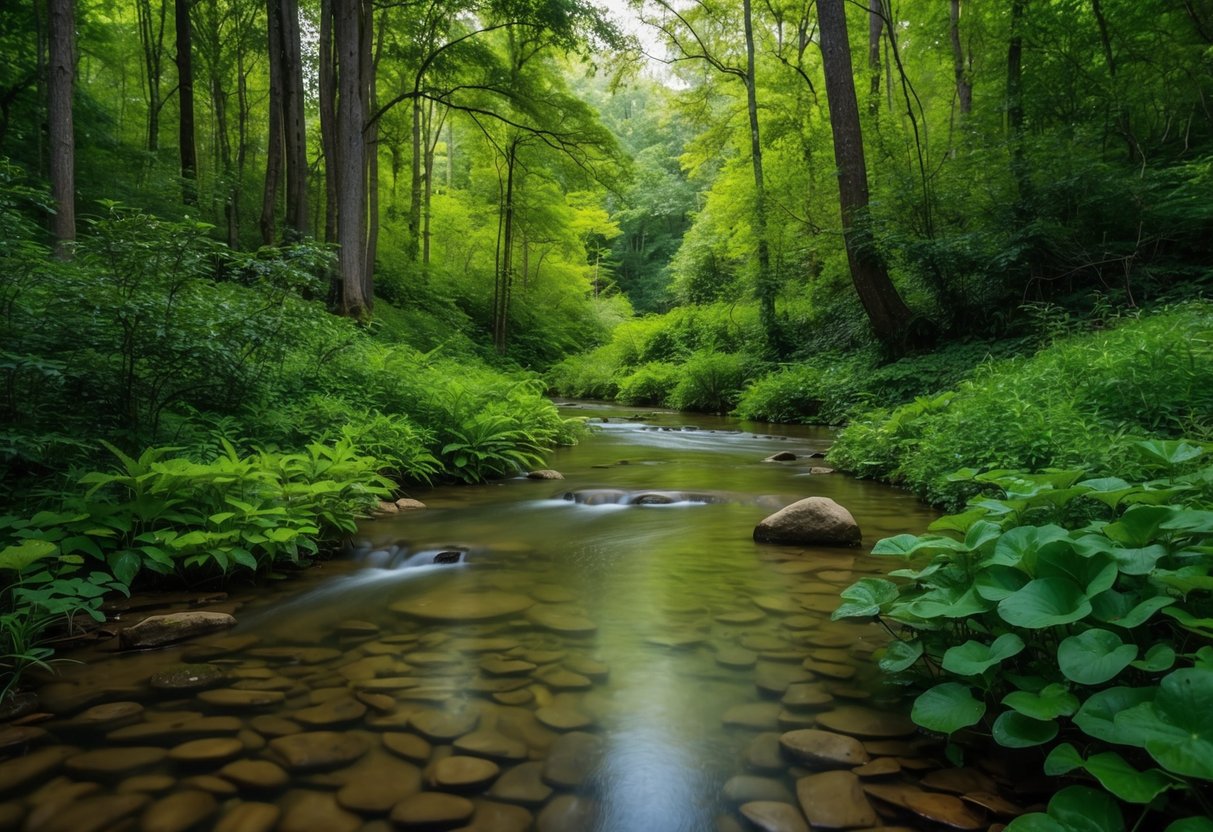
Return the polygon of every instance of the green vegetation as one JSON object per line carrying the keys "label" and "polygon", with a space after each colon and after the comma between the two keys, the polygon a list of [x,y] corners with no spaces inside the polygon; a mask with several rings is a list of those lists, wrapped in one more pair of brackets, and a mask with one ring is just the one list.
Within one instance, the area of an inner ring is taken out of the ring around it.
{"label": "green vegetation", "polygon": [[[1185,442],[1152,440],[1128,446],[1146,480],[1132,483],[1118,477],[1089,478],[1083,469],[957,475],[986,491],[960,513],[936,520],[929,535],[900,535],[880,541],[871,554],[905,562],[885,578],[863,578],[844,591],[835,618],[878,618],[897,636],[880,660],[881,667],[917,691],[911,716],[922,728],[952,737],[978,733],[1009,749],[1041,748],[1046,773],[1059,776],[1085,770],[1108,794],[1084,788],[1086,828],[1108,832],[1125,829],[1118,800],[1136,814],[1136,828],[1161,828],[1157,817],[1208,816],[1207,783],[1213,781],[1207,701],[1213,690],[1213,608],[1207,592],[1213,578],[1213,468],[1204,463],[1202,448]],[[1055,824],[1030,813],[1012,822],[1008,830],[1072,829],[1059,820],[1076,796],[1063,790],[1048,807]]]}

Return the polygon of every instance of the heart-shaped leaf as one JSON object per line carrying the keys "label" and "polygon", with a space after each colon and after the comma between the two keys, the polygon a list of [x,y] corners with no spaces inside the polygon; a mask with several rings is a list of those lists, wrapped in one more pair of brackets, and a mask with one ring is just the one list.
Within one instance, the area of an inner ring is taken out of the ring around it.
{"label": "heart-shaped leaf", "polygon": [[1117,714],[1153,699],[1157,689],[1153,687],[1136,688],[1124,687],[1114,687],[1094,693],[1082,705],[1074,717],[1074,723],[1089,736],[1111,743],[1144,746],[1146,734],[1131,733],[1115,726],[1114,720]]}
{"label": "heart-shaped leaf", "polygon": [[1153,701],[1141,703],[1116,715],[1113,722],[1116,728],[1145,741],[1133,743],[1143,745],[1153,758],[1167,770],[1180,775],[1213,780],[1213,710],[1208,706],[1213,699],[1213,671],[1201,668],[1184,668],[1173,672],[1163,679]]}
{"label": "heart-shaped leaf", "polygon": [[885,650],[884,654],[879,661],[879,665],[882,671],[889,673],[897,673],[909,668],[922,656],[924,648],[922,642],[918,640],[911,641],[895,640]]}
{"label": "heart-shaped leaf", "polygon": [[934,686],[918,696],[913,705],[911,715],[914,722],[930,731],[947,734],[977,723],[985,713],[986,707],[984,702],[974,698],[968,686],[953,682],[948,682]]}
{"label": "heart-shaped leaf", "polygon": [[1107,630],[1093,628],[1065,639],[1058,645],[1057,654],[1059,667],[1068,679],[1080,684],[1095,685],[1109,681],[1121,672],[1137,657],[1138,649],[1136,645],[1124,644],[1118,635]]}
{"label": "heart-shaped leaf", "polygon": [[1028,717],[1040,720],[1050,720],[1062,716],[1068,716],[1075,713],[1079,706],[1079,700],[1062,685],[1054,683],[1035,693],[1024,690],[1013,691],[1003,698],[1002,703]]}
{"label": "heart-shaped leaf", "polygon": [[1005,633],[988,645],[972,640],[948,649],[942,658],[942,666],[945,670],[963,676],[977,675],[1022,651],[1025,645],[1022,639],[1014,633]]}
{"label": "heart-shaped leaf", "polygon": [[1006,832],[1124,832],[1124,821],[1118,806],[1108,794],[1084,786],[1071,786],[1057,793],[1049,802],[1046,813],[1030,813],[1014,819],[1006,828]]}
{"label": "heart-shaped leaf", "polygon": [[998,744],[1005,747],[1016,748],[1034,747],[1050,741],[1057,736],[1059,729],[1056,721],[1035,719],[1013,710],[1001,713],[992,726],[992,736]]}
{"label": "heart-shaped leaf", "polygon": [[20,572],[39,560],[52,555],[58,550],[57,544],[46,540],[36,539],[27,539],[19,544],[6,547],[0,553],[0,570],[9,570]]}
{"label": "heart-shaped leaf", "polygon": [[879,614],[883,607],[898,598],[898,585],[886,580],[877,578],[863,578],[842,591],[840,595],[844,602],[834,612],[831,617],[834,620],[851,617],[871,617]]}
{"label": "heart-shaped leaf", "polygon": [[1079,586],[1069,579],[1060,577],[1048,577],[1033,580],[1015,593],[998,603],[998,613],[1003,620],[1012,625],[1032,629],[1038,629],[1072,623],[1084,618],[1092,612],[1091,603]]}

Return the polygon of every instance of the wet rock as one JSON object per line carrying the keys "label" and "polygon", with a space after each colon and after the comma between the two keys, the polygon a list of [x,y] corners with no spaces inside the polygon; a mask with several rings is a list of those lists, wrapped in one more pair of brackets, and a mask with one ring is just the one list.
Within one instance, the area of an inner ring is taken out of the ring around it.
{"label": "wet rock", "polygon": [[715,621],[720,623],[742,625],[756,623],[763,620],[766,617],[764,613],[754,610],[744,610],[742,611],[732,611],[715,615]]}
{"label": "wet rock", "polygon": [[63,726],[72,730],[107,731],[133,724],[143,718],[144,706],[136,702],[112,702],[94,706],[77,715]]}
{"label": "wet rock", "polygon": [[158,794],[168,791],[177,785],[177,780],[166,774],[146,774],[128,778],[120,783],[117,789],[118,793],[140,792],[150,794]]}
{"label": "wet rock", "polygon": [[341,808],[332,794],[308,791],[292,793],[278,829],[281,832],[316,832],[320,830],[327,832],[358,832],[362,826],[362,818]]}
{"label": "wet rock", "polygon": [[434,557],[432,562],[435,564],[456,564],[463,560],[465,553],[458,550],[450,550],[437,553]]}
{"label": "wet rock", "polygon": [[311,665],[329,662],[343,657],[342,651],[332,648],[304,646],[281,646],[277,647],[262,647],[247,651],[249,656],[266,660],[273,663],[290,665],[294,664]]}
{"label": "wet rock", "polygon": [[185,764],[218,763],[227,761],[241,755],[245,750],[244,745],[239,739],[231,738],[206,738],[186,742],[173,748],[169,753],[169,758],[176,762]]}
{"label": "wet rock", "polygon": [[626,491],[615,489],[584,489],[565,493],[561,499],[585,505],[606,505],[621,504],[625,502],[629,496]]}
{"label": "wet rock", "polygon": [[349,764],[363,756],[368,749],[368,742],[358,734],[318,731],[296,734],[277,738],[269,741],[269,749],[292,771],[314,771],[334,768]]}
{"label": "wet rock", "polygon": [[575,789],[582,785],[598,764],[603,745],[600,737],[584,732],[575,731],[562,735],[552,743],[544,762],[542,777],[545,782],[558,788]]}
{"label": "wet rock", "polygon": [[506,770],[494,783],[488,794],[493,799],[529,806],[540,806],[551,796],[553,789],[542,780],[543,762],[527,762]]}
{"label": "wet rock", "polygon": [[818,722],[823,728],[861,738],[895,738],[913,735],[917,732],[917,726],[905,715],[881,711],[856,705],[844,705],[818,715]]}
{"label": "wet rock", "polygon": [[526,618],[534,625],[550,631],[566,635],[588,635],[597,631],[597,625],[585,615],[579,608],[560,605],[535,605],[527,611]]}
{"label": "wet rock", "polygon": [[746,703],[730,707],[723,715],[722,720],[726,726],[732,726],[761,731],[771,730],[777,727],[777,718],[781,707],[775,703],[758,702],[760,703]]}
{"label": "wet rock", "polygon": [[365,714],[367,710],[367,706],[347,696],[342,692],[341,697],[291,714],[292,719],[307,727],[320,728],[346,725],[360,720]]}
{"label": "wet rock", "polygon": [[229,716],[204,717],[194,713],[186,713],[180,716],[172,716],[126,726],[109,732],[106,736],[107,740],[117,743],[154,743],[169,744],[182,742],[188,740],[216,736],[234,736],[243,728],[240,719]]}
{"label": "wet rock", "polygon": [[777,719],[780,729],[786,731],[815,727],[815,718],[812,713],[801,711],[793,711],[786,708],[780,711]]}
{"label": "wet rock", "polygon": [[880,757],[870,762],[852,769],[853,773],[864,779],[884,777],[901,773],[902,767],[895,758],[887,757]]}
{"label": "wet rock", "polygon": [[771,455],[762,460],[764,462],[771,463],[775,462],[794,461],[798,458],[795,453],[787,451],[782,451]]}
{"label": "wet rock", "polygon": [[431,593],[397,602],[390,606],[390,610],[403,615],[428,621],[449,622],[483,621],[512,616],[528,609],[535,603],[526,596],[510,593],[493,591],[476,593],[447,591]]}
{"label": "wet rock", "polygon": [[500,774],[500,767],[491,761],[477,757],[457,755],[437,761],[429,771],[429,779],[432,786],[439,789],[460,792],[479,792],[488,786]]}
{"label": "wet rock", "polygon": [[272,791],[285,787],[289,781],[289,776],[283,768],[275,763],[267,760],[240,760],[228,764],[219,770],[218,775],[230,781],[243,791],[262,792]]}
{"label": "wet rock", "polygon": [[492,676],[507,676],[526,675],[538,668],[536,664],[518,659],[513,659],[497,656],[488,656],[481,660],[478,665],[481,671]]}
{"label": "wet rock", "polygon": [[399,511],[407,511],[425,509],[426,505],[421,501],[409,498],[400,498],[393,503]]}
{"label": "wet rock", "polygon": [[528,704],[534,701],[534,695],[529,689],[520,689],[512,691],[497,692],[491,693],[491,698],[496,702],[503,705],[516,706]]}
{"label": "wet rock", "polygon": [[765,518],[755,528],[753,536],[756,542],[815,545],[836,545],[855,546],[861,542],[862,536],[858,525],[849,511],[831,499],[823,497],[810,497],[792,504]]}
{"label": "wet rock", "polygon": [[251,710],[264,708],[282,703],[285,699],[284,693],[280,691],[262,690],[250,690],[231,688],[219,688],[201,692],[197,698],[202,702],[213,707],[234,710]]}
{"label": "wet rock", "polygon": [[745,754],[746,763],[751,768],[760,772],[782,774],[787,766],[787,762],[783,756],[778,732],[763,732],[756,736],[747,747]]}
{"label": "wet rock", "polygon": [[226,677],[223,670],[211,664],[183,664],[157,673],[150,677],[149,683],[152,688],[162,691],[183,693],[214,688],[224,683]]}
{"label": "wet rock", "polygon": [[834,702],[834,697],[817,683],[794,683],[789,685],[783,694],[781,702],[785,707],[795,710],[814,710],[827,707]]}
{"label": "wet rock", "polygon": [[5,803],[0,803],[0,829],[13,830],[21,828],[21,821],[26,813],[25,807],[16,802],[7,802]]}
{"label": "wet rock", "polygon": [[564,476],[560,472],[550,469],[539,469],[528,472],[526,478],[534,480],[563,480]]}
{"label": "wet rock", "polygon": [[253,717],[249,722],[249,726],[260,734],[271,738],[281,736],[298,733],[302,730],[299,724],[274,714],[266,714]]}
{"label": "wet rock", "polygon": [[534,678],[554,690],[567,691],[584,690],[592,687],[592,681],[587,677],[558,666],[542,669],[534,674]]}
{"label": "wet rock", "polygon": [[380,815],[387,813],[398,802],[421,791],[421,770],[412,764],[394,759],[378,759],[368,766],[360,767],[357,772],[336,794],[337,802],[345,809],[363,814]]}
{"label": "wet rock", "polygon": [[828,662],[823,662],[809,657],[802,662],[802,667],[817,675],[836,680],[848,680],[854,677],[857,671],[853,665]]}
{"label": "wet rock", "polygon": [[453,746],[456,751],[465,754],[502,762],[526,760],[528,748],[523,742],[506,736],[496,731],[482,729],[467,734],[455,740]]}
{"label": "wet rock", "polygon": [[823,466],[813,466],[808,469],[808,473],[811,475],[826,475],[835,473],[835,469]]}
{"label": "wet rock", "polygon": [[162,761],[168,755],[164,749],[151,747],[130,747],[128,748],[105,748],[84,752],[68,758],[64,764],[67,771],[81,776],[104,778],[119,776],[140,769],[149,767]]}
{"label": "wet rock", "polygon": [[520,807],[479,799],[474,801],[475,810],[471,821],[466,825],[458,828],[453,832],[529,832],[533,827],[535,820],[530,812]]}
{"label": "wet rock", "polygon": [[212,795],[199,791],[181,791],[166,797],[152,804],[143,814],[140,821],[140,832],[184,832],[199,825],[217,811],[218,804]]}
{"label": "wet rock", "polygon": [[122,648],[135,649],[156,647],[204,635],[235,626],[236,620],[232,615],[224,613],[197,611],[187,611],[150,617],[132,626],[124,628],[118,635]]}
{"label": "wet rock", "polygon": [[810,832],[809,827],[800,812],[793,806],[785,802],[767,801],[754,801],[742,805],[739,809],[740,813],[755,827],[762,832]]}
{"label": "wet rock", "polygon": [[384,517],[396,514],[401,510],[394,503],[384,500],[378,501],[372,515],[379,517]]}
{"label": "wet rock", "polygon": [[757,662],[757,655],[752,651],[732,645],[724,645],[715,653],[715,660],[720,666],[736,669],[743,669],[754,667]]}
{"label": "wet rock", "polygon": [[598,811],[597,802],[572,795],[560,795],[551,801],[539,814],[537,821],[537,832],[581,832],[595,828]]}
{"label": "wet rock", "polygon": [[930,792],[916,792],[907,795],[905,804],[908,809],[926,820],[959,830],[977,830],[985,828],[985,819],[983,815],[953,795]]}
{"label": "wet rock", "polygon": [[722,793],[727,801],[734,803],[746,803],[754,801],[766,801],[791,802],[794,798],[792,794],[780,779],[747,775],[738,775],[730,778],[725,784]]}
{"label": "wet rock", "polygon": [[34,726],[23,726],[12,725],[0,727],[0,751],[7,753],[12,753],[23,747],[38,744],[49,736],[45,729]]}
{"label": "wet rock", "polygon": [[784,595],[760,595],[752,598],[753,603],[761,609],[767,612],[784,615],[789,615],[803,612],[802,607],[792,599]]}
{"label": "wet rock", "polygon": [[474,811],[474,805],[470,800],[454,795],[437,792],[422,792],[404,798],[393,807],[390,817],[393,824],[400,828],[419,830],[445,829],[470,819]]}
{"label": "wet rock", "polygon": [[418,733],[432,742],[447,743],[474,730],[479,722],[479,713],[470,709],[451,712],[428,709],[414,713],[409,719],[409,725]]}
{"label": "wet rock", "polygon": [[260,642],[260,638],[252,635],[229,635],[209,638],[190,645],[181,656],[185,662],[201,662],[230,657],[254,646]]}
{"label": "wet rock", "polygon": [[197,775],[180,780],[180,785],[186,788],[205,791],[218,797],[225,798],[237,795],[237,787],[229,781],[214,775]]}
{"label": "wet rock", "polygon": [[840,829],[875,826],[878,822],[877,815],[863,793],[858,777],[848,771],[833,771],[805,776],[796,782],[797,799],[812,828]]}
{"label": "wet rock", "polygon": [[213,832],[271,832],[276,826],[281,815],[281,809],[273,804],[257,802],[241,802],[227,810],[214,828]]}
{"label": "wet rock", "polygon": [[925,788],[961,795],[970,792],[997,792],[997,786],[989,776],[976,769],[968,767],[935,770],[925,775],[919,783]]}
{"label": "wet rock", "polygon": [[152,800],[145,794],[134,793],[92,797],[71,803],[40,823],[37,827],[41,832],[100,832],[115,826],[138,813]]}
{"label": "wet rock", "polygon": [[782,697],[789,687],[795,684],[802,684],[810,682],[813,678],[811,674],[799,667],[780,664],[763,663],[759,665],[755,673],[755,685],[759,692],[767,696],[776,697]]}
{"label": "wet rock", "polygon": [[780,744],[790,757],[813,768],[848,768],[864,764],[869,761],[869,756],[861,743],[852,737],[815,729],[804,729],[787,732],[780,736]]}
{"label": "wet rock", "polygon": [[415,734],[399,732],[390,732],[382,735],[381,741],[386,749],[397,756],[416,763],[424,764],[430,757],[432,750],[430,743]]}
{"label": "wet rock", "polygon": [[646,644],[670,649],[683,650],[701,645],[707,640],[704,634],[697,632],[689,632],[669,631],[644,638]]}
{"label": "wet rock", "polygon": [[1024,808],[994,793],[984,792],[976,792],[960,796],[964,802],[1003,817],[1014,817],[1024,813]]}
{"label": "wet rock", "polygon": [[[101,785],[91,782],[77,782],[64,777],[58,777],[46,783],[29,795],[26,801],[32,810],[25,826],[31,830],[40,828],[44,822],[65,808],[87,797],[92,796],[101,790]],[[8,828],[0,825],[0,829]]]}

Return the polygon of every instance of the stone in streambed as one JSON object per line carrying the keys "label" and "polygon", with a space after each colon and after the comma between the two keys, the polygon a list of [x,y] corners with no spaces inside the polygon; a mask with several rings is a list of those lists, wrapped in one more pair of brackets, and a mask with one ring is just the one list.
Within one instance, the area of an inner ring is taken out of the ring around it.
{"label": "stone in streambed", "polygon": [[128,748],[105,748],[81,753],[69,758],[65,762],[65,767],[69,772],[86,777],[103,778],[117,776],[154,765],[162,761],[168,754],[164,749],[151,747],[130,747]]}
{"label": "stone in streambed", "polygon": [[723,716],[722,720],[725,725],[763,731],[772,729],[777,726],[777,718],[781,709],[779,705],[775,703],[758,702],[760,703],[747,703],[730,707]]}
{"label": "stone in streambed", "polygon": [[338,804],[347,810],[369,815],[381,815],[386,813],[398,802],[421,791],[421,770],[416,766],[393,758],[376,760],[372,765],[360,769],[336,794]]}
{"label": "stone in streambed", "polygon": [[814,683],[795,683],[788,686],[783,695],[781,702],[785,707],[795,710],[810,710],[824,708],[834,703],[834,696],[819,685]]}
{"label": "stone in streambed", "polygon": [[594,801],[571,795],[560,795],[553,800],[540,812],[537,822],[537,832],[581,832],[595,828],[599,805]]}
{"label": "stone in streambed", "polygon": [[48,818],[37,827],[41,832],[99,832],[116,826],[121,822],[135,815],[152,800],[146,794],[130,793],[92,797],[72,803]]}
{"label": "stone in streambed", "polygon": [[749,775],[737,775],[732,777],[725,783],[722,792],[726,800],[732,803],[747,803],[755,801],[769,801],[790,802],[794,800],[793,795],[779,779]]}
{"label": "stone in streambed", "polygon": [[204,635],[235,626],[236,620],[231,614],[197,611],[191,611],[152,616],[132,626],[124,628],[119,634],[119,642],[124,649],[138,649],[156,647]]}
{"label": "stone in streambed", "polygon": [[171,693],[189,692],[217,687],[226,680],[225,673],[219,668],[209,664],[183,664],[157,673],[150,677],[149,684],[154,689]]}
{"label": "stone in streambed", "polygon": [[218,771],[219,776],[231,781],[240,789],[256,792],[274,791],[287,785],[290,777],[283,768],[275,763],[267,760],[241,760],[228,764]]}
{"label": "stone in streambed", "polygon": [[913,735],[917,732],[917,727],[909,717],[901,714],[891,713],[855,705],[844,705],[818,715],[817,721],[823,728],[861,738],[895,738]]}
{"label": "stone in streambed", "polygon": [[342,696],[321,704],[295,712],[290,717],[306,726],[317,728],[340,726],[355,722],[362,718],[368,709],[365,705],[343,694]]}
{"label": "stone in streambed", "polygon": [[862,765],[869,761],[869,756],[861,743],[852,737],[814,729],[803,729],[784,733],[780,738],[780,744],[789,756],[813,768],[847,768]]}
{"label": "stone in streambed", "polygon": [[432,786],[441,789],[458,792],[479,792],[489,785],[500,774],[500,767],[491,761],[476,757],[457,755],[444,758],[436,763],[429,771],[429,778]]}
{"label": "stone in streambed", "polygon": [[433,710],[423,710],[412,714],[409,719],[409,726],[415,731],[432,742],[444,743],[449,742],[474,730],[479,722],[479,714],[472,710],[453,712]]}
{"label": "stone in streambed", "polygon": [[358,734],[321,731],[290,735],[270,740],[269,749],[282,760],[287,768],[293,771],[310,771],[334,768],[349,764],[364,755],[368,749],[368,742]]}
{"label": "stone in streambed", "polygon": [[798,458],[795,453],[788,451],[780,451],[765,458],[761,461],[768,463],[790,461],[794,461]]}
{"label": "stone in streambed", "polygon": [[432,752],[432,746],[424,739],[414,734],[399,732],[389,732],[382,735],[382,743],[386,749],[397,756],[409,761],[420,763],[425,763],[429,758]]}
{"label": "stone in streambed", "polygon": [[766,801],[754,801],[742,805],[739,809],[740,813],[755,827],[762,832],[811,832],[800,811],[786,802]]}
{"label": "stone in streambed", "polygon": [[529,806],[538,806],[546,802],[553,792],[552,788],[543,782],[542,775],[544,764],[540,762],[527,762],[507,770],[496,780],[487,795],[497,800]]}
{"label": "stone in streambed", "polygon": [[244,745],[239,739],[231,738],[205,738],[186,742],[173,748],[169,753],[169,758],[176,762],[186,764],[221,763],[235,758],[244,752]]}
{"label": "stone in streambed", "polygon": [[877,815],[865,796],[858,777],[848,771],[832,771],[807,776],[799,779],[796,784],[798,801],[811,826],[827,829],[845,829],[855,827],[871,827],[878,823]]}
{"label": "stone in streambed", "polygon": [[493,591],[476,593],[459,593],[448,591],[431,593],[397,602],[390,606],[391,610],[403,615],[428,621],[447,622],[467,622],[489,620],[511,616],[529,609],[534,603],[530,598],[517,594]]}
{"label": "stone in streambed", "polygon": [[573,789],[580,787],[596,767],[603,749],[603,742],[598,736],[584,732],[574,731],[562,735],[553,742],[544,761],[543,780],[547,783],[558,788]]}
{"label": "stone in streambed", "polygon": [[286,803],[287,807],[277,831],[282,832],[316,832],[320,830],[327,832],[358,832],[363,825],[361,817],[341,808],[332,794],[309,791],[289,794]]}
{"label": "stone in streambed", "polygon": [[552,705],[539,708],[535,713],[536,719],[545,726],[557,731],[562,731],[578,730],[590,727],[594,723],[594,719],[586,714],[568,705]]}
{"label": "stone in streambed", "polygon": [[539,470],[530,471],[526,476],[528,479],[537,480],[563,480],[564,476],[560,472],[550,469],[537,469]]}
{"label": "stone in streambed", "polygon": [[391,820],[398,828],[419,830],[446,829],[471,818],[475,807],[470,800],[459,796],[435,792],[422,792],[405,798],[395,805],[391,812]]}
{"label": "stone in streambed", "polygon": [[455,832],[528,832],[534,828],[535,819],[529,811],[520,807],[477,798],[474,802],[475,810],[473,816],[467,825],[459,827]]}
{"label": "stone in streambed", "polygon": [[755,527],[753,536],[755,541],[765,543],[856,546],[861,542],[862,536],[858,525],[849,511],[831,499],[823,497],[810,497],[794,503],[765,518]]}
{"label": "stone in streambed", "polygon": [[492,730],[478,730],[467,734],[455,740],[453,747],[458,752],[469,755],[504,762],[526,760],[528,749],[524,743]]}
{"label": "stone in streambed", "polygon": [[214,796],[200,791],[188,790],[175,793],[164,798],[151,805],[143,814],[140,821],[140,832],[185,832],[198,826],[217,811],[218,804]]}
{"label": "stone in streambed", "polygon": [[241,802],[227,811],[215,826],[213,832],[271,832],[276,826],[281,815],[281,809],[274,804],[255,802]]}
{"label": "stone in streambed", "polygon": [[198,695],[199,701],[214,707],[235,710],[245,710],[258,709],[282,703],[285,699],[285,695],[280,691],[271,691],[247,690],[232,688],[220,688],[202,691]]}

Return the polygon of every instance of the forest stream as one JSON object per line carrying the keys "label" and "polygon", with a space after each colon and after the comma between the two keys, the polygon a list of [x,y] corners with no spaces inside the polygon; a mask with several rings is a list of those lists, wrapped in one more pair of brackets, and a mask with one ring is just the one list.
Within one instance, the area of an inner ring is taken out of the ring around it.
{"label": "forest stream", "polygon": [[[938,743],[916,732],[881,685],[871,655],[888,637],[878,625],[829,621],[840,589],[887,564],[860,554],[885,535],[922,532],[935,515],[905,492],[835,473],[808,473],[831,438],[825,429],[752,425],[720,418],[578,403],[564,412],[598,421],[592,437],[549,458],[564,480],[513,479],[479,486],[437,487],[416,495],[429,507],[366,523],[347,557],[321,564],[299,578],[224,599],[241,622],[233,631],[155,651],[119,653],[104,642],[42,687],[42,708],[56,715],[38,726],[50,734],[39,750],[0,766],[0,784],[20,788],[32,809],[23,828],[104,829],[126,817],[160,811],[164,828],[317,829],[388,828],[636,832],[804,828],[792,806],[820,801],[815,829],[888,825],[935,829],[930,816],[959,828],[986,828],[999,817],[980,807],[998,802],[992,778],[974,767],[949,776]],[[758,545],[751,540],[754,524],[782,505],[813,494],[833,498],[853,512],[863,531],[863,550]],[[780,751],[780,733],[816,725],[840,737],[836,748]],[[744,826],[738,806],[754,800],[772,802],[748,811],[755,827]],[[763,462],[781,450],[797,454],[795,461]],[[52,823],[31,827],[40,810]]]}

